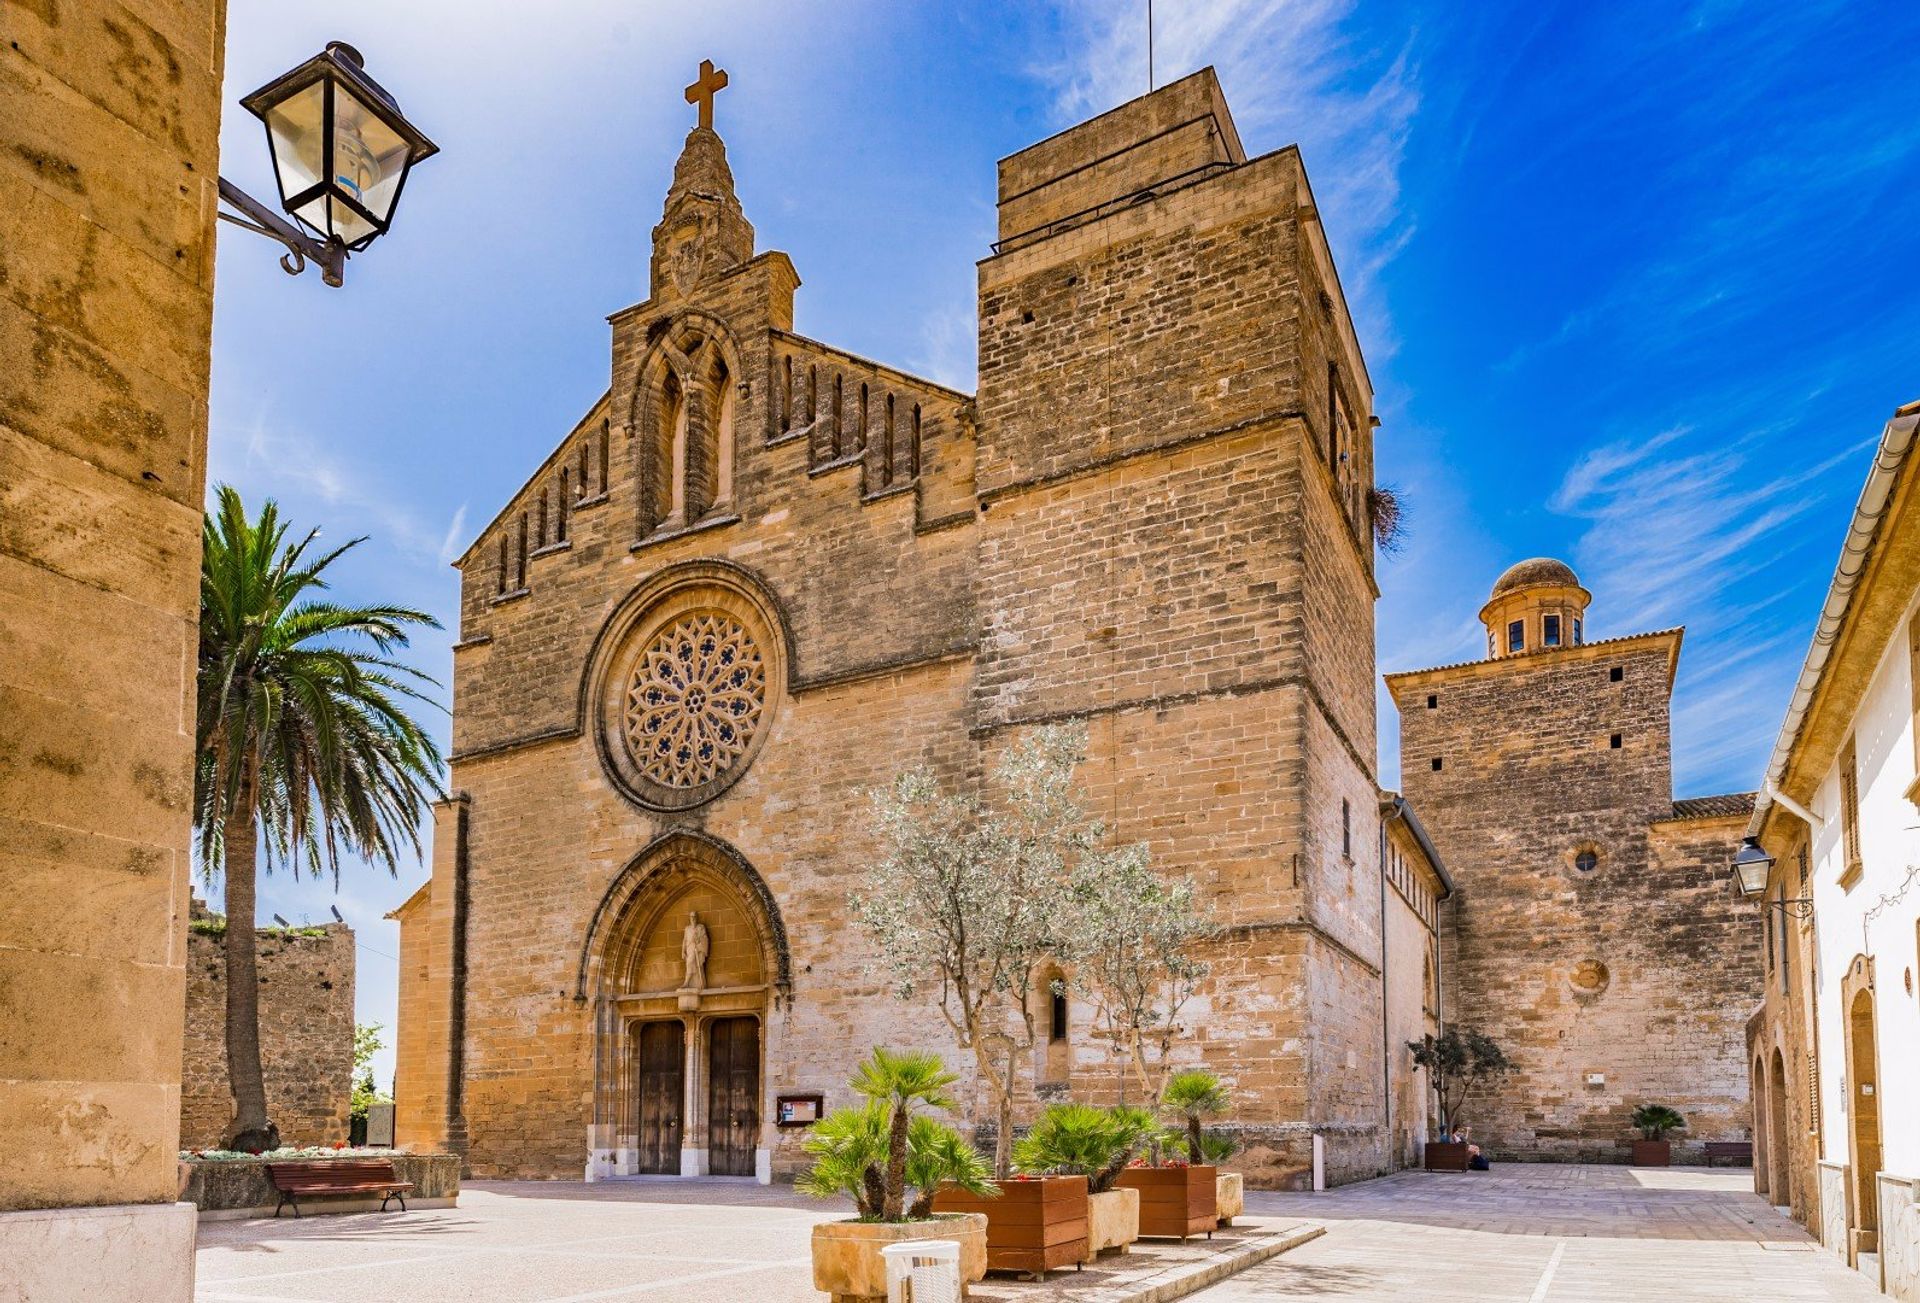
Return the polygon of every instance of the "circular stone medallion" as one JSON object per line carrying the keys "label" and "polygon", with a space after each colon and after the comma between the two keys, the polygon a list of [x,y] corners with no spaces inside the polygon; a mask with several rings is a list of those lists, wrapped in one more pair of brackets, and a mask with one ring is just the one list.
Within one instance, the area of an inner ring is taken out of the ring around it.
{"label": "circular stone medallion", "polygon": [[729,615],[705,611],[686,614],[655,633],[633,664],[628,679],[622,729],[624,743],[633,762],[646,777],[666,788],[694,790],[727,775],[744,757],[765,712],[767,677],[763,656],[750,632]]}
{"label": "circular stone medallion", "polygon": [[637,588],[604,627],[589,668],[586,696],[591,730],[603,769],[622,794],[644,808],[664,812],[692,809],[717,797],[742,777],[772,730],[784,681],[786,657],[775,604],[750,576],[717,561],[676,566]]}

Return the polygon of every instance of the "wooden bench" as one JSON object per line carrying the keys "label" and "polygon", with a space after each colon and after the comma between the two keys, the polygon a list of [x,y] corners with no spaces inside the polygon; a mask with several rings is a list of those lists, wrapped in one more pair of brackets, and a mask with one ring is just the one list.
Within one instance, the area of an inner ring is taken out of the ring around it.
{"label": "wooden bench", "polygon": [[277,1219],[282,1208],[291,1204],[297,1217],[302,1216],[297,1199],[302,1196],[337,1196],[378,1193],[382,1196],[381,1211],[386,1211],[388,1200],[398,1198],[402,1212],[407,1210],[404,1195],[414,1189],[413,1183],[398,1180],[391,1159],[328,1160],[305,1162],[271,1162],[266,1165],[269,1178],[281,1197],[274,1212]]}
{"label": "wooden bench", "polygon": [[1751,1141],[1708,1141],[1705,1145],[1706,1165],[1710,1167],[1714,1165],[1716,1159],[1724,1158],[1737,1165],[1751,1166],[1753,1159],[1753,1146]]}

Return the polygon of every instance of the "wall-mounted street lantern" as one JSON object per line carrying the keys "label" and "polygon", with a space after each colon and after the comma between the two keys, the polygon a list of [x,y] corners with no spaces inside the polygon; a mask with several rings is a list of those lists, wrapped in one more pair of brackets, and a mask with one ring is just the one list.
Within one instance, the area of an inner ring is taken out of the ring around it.
{"label": "wall-mounted street lantern", "polygon": [[1756,837],[1745,837],[1732,862],[1736,884],[1744,897],[1755,900],[1764,907],[1777,908],[1796,918],[1804,919],[1812,917],[1813,903],[1810,899],[1765,900],[1770,871],[1776,861],[1759,843]]}
{"label": "wall-mounted street lantern", "polygon": [[301,225],[290,224],[224,178],[219,181],[220,198],[238,211],[218,216],[283,243],[290,252],[280,260],[289,274],[299,274],[310,260],[319,265],[326,285],[341,286],[347,255],[364,249],[388,230],[410,168],[439,149],[403,116],[395,99],[365,72],[362,56],[348,44],[333,42],[321,53],[240,100],[265,126],[283,209]]}

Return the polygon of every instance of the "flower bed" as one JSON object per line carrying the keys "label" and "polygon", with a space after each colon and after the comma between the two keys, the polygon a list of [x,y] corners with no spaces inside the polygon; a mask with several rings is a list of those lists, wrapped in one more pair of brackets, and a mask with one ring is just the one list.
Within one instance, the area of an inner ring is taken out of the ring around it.
{"label": "flower bed", "polygon": [[[203,1221],[272,1216],[280,1200],[265,1168],[269,1162],[380,1158],[391,1158],[397,1179],[413,1183],[414,1189],[407,1197],[408,1208],[454,1207],[459,1191],[461,1159],[451,1154],[412,1154],[389,1149],[285,1148],[258,1155],[218,1151],[184,1154],[179,1165],[179,1200],[196,1204]],[[359,1197],[326,1198],[301,1207],[309,1213],[359,1212],[379,1209],[380,1199]]]}
{"label": "flower bed", "polygon": [[334,1145],[293,1147],[285,1146],[269,1151],[250,1152],[215,1149],[181,1150],[178,1156],[182,1162],[200,1161],[213,1162],[258,1159],[277,1162],[310,1160],[324,1158],[371,1158],[395,1156],[403,1152],[390,1147]]}

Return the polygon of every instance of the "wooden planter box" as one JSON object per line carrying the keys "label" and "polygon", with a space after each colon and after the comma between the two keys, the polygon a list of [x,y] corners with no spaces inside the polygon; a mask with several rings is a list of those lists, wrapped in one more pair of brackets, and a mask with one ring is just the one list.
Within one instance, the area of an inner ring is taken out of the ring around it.
{"label": "wooden planter box", "polygon": [[1431,1171],[1465,1172],[1469,1170],[1469,1146],[1467,1142],[1427,1142],[1424,1147],[1424,1170]]}
{"label": "wooden planter box", "polygon": [[891,1244],[911,1240],[931,1239],[956,1241],[960,1246],[960,1270],[963,1294],[967,1284],[982,1279],[985,1273],[985,1218],[962,1215],[900,1223],[828,1222],[815,1225],[812,1237],[813,1282],[816,1289],[827,1295],[831,1303],[887,1303],[885,1261],[880,1250]]}
{"label": "wooden planter box", "polygon": [[1120,1187],[1140,1190],[1140,1233],[1142,1237],[1178,1238],[1183,1241],[1192,1235],[1204,1233],[1210,1236],[1217,1223],[1217,1169],[1209,1164],[1185,1167],[1128,1168],[1115,1183]]}
{"label": "wooden planter box", "polygon": [[1632,1165],[1644,1167],[1664,1167],[1671,1165],[1671,1142],[1664,1140],[1653,1141],[1637,1139],[1632,1142]]}
{"label": "wooden planter box", "polygon": [[935,1194],[935,1212],[976,1213],[987,1217],[986,1264],[987,1270],[1023,1272],[1043,1277],[1047,1271],[1069,1265],[1079,1266],[1087,1254],[1089,1223],[1088,1187],[1085,1176],[1062,1176],[1025,1180],[1009,1180],[1001,1184],[999,1196],[984,1199],[947,1185]]}

